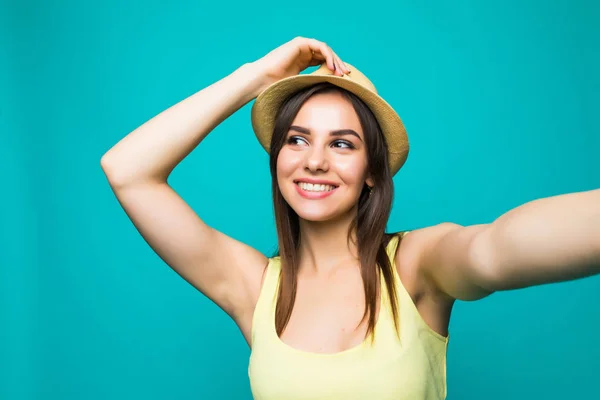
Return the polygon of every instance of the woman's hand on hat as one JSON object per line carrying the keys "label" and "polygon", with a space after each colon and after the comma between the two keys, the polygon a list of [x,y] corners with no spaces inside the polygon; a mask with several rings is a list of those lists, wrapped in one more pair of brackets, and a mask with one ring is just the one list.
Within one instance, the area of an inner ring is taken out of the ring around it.
{"label": "woman's hand on hat", "polygon": [[328,68],[336,75],[341,76],[351,72],[334,51],[325,43],[315,39],[300,37],[296,37],[273,50],[263,57],[251,63],[252,67],[262,78],[263,83],[261,86],[259,93],[273,83],[290,76],[297,75],[308,67],[326,63]]}

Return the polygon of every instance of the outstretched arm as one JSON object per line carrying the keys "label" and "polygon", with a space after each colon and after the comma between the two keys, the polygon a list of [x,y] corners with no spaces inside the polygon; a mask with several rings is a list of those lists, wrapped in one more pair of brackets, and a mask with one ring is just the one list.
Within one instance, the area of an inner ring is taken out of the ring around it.
{"label": "outstretched arm", "polygon": [[573,193],[535,200],[508,212],[496,220],[483,235],[483,244],[488,247],[490,262],[497,276],[495,290],[504,290],[576,279],[600,273],[600,189],[590,191]]}
{"label": "outstretched arm", "polygon": [[419,267],[438,289],[452,298],[467,300],[479,299],[495,291],[521,288],[548,283],[572,280],[600,273],[600,189],[573,193],[534,200],[509,211],[490,224],[463,227],[459,225],[448,223],[425,229],[422,234],[416,234],[413,240],[422,242]]}

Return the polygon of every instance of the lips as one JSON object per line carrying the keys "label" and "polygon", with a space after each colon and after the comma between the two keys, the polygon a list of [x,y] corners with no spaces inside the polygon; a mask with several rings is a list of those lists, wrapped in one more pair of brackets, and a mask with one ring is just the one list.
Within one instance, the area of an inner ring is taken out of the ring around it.
{"label": "lips", "polygon": [[325,180],[320,180],[309,178],[304,178],[300,179],[297,179],[293,182],[297,184],[302,182],[307,183],[313,184],[326,185],[335,186],[335,187],[339,186],[336,182]]}
{"label": "lips", "polygon": [[316,184],[312,184],[304,182],[298,182],[297,185],[298,186],[302,189],[306,191],[315,191],[313,192],[329,191],[336,188],[338,186],[332,185]]}
{"label": "lips", "polygon": [[298,193],[302,197],[308,199],[316,200],[325,198],[331,195],[338,190],[338,186],[332,185],[333,189],[324,191],[311,191],[305,190],[300,187],[299,183],[306,182],[304,181],[300,181],[294,184]]}

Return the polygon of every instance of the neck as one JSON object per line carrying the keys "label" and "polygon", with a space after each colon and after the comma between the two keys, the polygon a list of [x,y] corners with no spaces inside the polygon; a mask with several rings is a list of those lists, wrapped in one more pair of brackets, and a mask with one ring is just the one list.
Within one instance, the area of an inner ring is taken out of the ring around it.
{"label": "neck", "polygon": [[348,243],[348,230],[353,217],[352,213],[348,213],[347,216],[331,221],[317,222],[300,219],[299,223],[300,231],[300,242],[299,255],[300,262],[299,269],[299,273],[313,275],[329,275],[343,267],[354,267],[360,265],[358,261],[358,250],[356,246],[356,231],[354,230],[351,235],[351,241]]}

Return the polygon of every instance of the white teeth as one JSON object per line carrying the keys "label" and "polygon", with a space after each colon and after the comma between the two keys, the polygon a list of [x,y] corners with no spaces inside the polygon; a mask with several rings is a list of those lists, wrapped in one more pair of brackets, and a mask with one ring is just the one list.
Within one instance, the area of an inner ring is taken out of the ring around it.
{"label": "white teeth", "polygon": [[302,182],[301,182],[296,183],[300,186],[300,188],[306,191],[317,192],[321,192],[333,190],[336,186],[326,185],[314,184]]}

